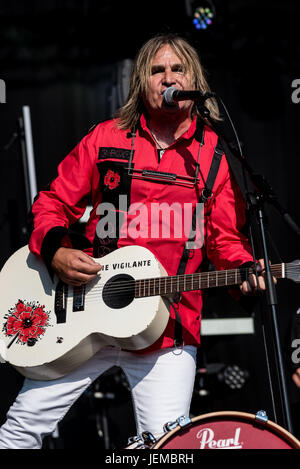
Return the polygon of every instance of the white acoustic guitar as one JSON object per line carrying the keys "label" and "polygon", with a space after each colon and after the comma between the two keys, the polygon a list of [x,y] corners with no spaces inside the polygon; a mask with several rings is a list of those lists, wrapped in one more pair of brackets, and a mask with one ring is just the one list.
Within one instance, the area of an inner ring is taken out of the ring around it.
{"label": "white acoustic guitar", "polygon": [[[24,246],[8,259],[0,274],[1,309],[0,314],[0,354],[3,359],[18,369],[20,373],[29,378],[45,380],[55,379],[65,375],[86,361],[101,348],[107,345],[117,346],[129,350],[144,349],[156,341],[165,330],[169,317],[170,298],[177,292],[240,284],[248,275],[250,269],[239,269],[171,276],[167,276],[166,271],[150,251],[140,246],[130,246],[119,249],[95,261],[101,263],[102,269],[98,277],[83,287],[70,287],[55,277],[52,281],[44,264]],[[278,264],[271,267],[272,273],[278,278],[289,278],[300,282],[300,260],[287,264]]]}

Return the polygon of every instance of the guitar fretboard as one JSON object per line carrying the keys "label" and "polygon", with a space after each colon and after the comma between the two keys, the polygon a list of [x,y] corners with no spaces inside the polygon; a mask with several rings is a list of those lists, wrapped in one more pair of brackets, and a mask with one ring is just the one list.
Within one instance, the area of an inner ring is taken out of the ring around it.
{"label": "guitar fretboard", "polygon": [[[238,285],[248,278],[249,274],[254,273],[253,268],[250,267],[230,270],[206,272],[154,278],[135,280],[135,297],[139,298],[160,295],[167,295],[179,292],[189,291],[220,287]],[[271,265],[271,274],[278,278],[284,278],[284,264]]]}

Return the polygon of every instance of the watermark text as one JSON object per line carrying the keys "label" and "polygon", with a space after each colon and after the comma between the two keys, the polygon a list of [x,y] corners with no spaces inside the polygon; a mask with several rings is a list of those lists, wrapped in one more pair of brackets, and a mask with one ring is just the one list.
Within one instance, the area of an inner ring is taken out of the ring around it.
{"label": "watermark text", "polygon": [[2,79],[0,79],[0,103],[6,103],[6,84],[4,80]]}

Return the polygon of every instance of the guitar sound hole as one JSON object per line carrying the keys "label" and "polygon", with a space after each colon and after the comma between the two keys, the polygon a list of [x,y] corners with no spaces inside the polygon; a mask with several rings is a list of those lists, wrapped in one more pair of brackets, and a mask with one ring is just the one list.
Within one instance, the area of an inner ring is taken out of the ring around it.
{"label": "guitar sound hole", "polygon": [[135,294],[135,280],[130,275],[124,274],[118,274],[107,281],[104,287],[102,292],[103,300],[106,305],[111,308],[118,309],[123,308],[127,306],[133,301]]}

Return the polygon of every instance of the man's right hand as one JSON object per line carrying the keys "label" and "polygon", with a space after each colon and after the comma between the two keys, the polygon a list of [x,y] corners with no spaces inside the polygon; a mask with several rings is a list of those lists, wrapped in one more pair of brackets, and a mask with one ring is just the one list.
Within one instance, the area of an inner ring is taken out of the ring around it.
{"label": "man's right hand", "polygon": [[101,270],[101,265],[95,262],[92,258],[82,251],[75,249],[60,247],[53,257],[51,265],[54,271],[63,282],[73,286],[79,286],[84,284],[97,277],[97,273]]}

